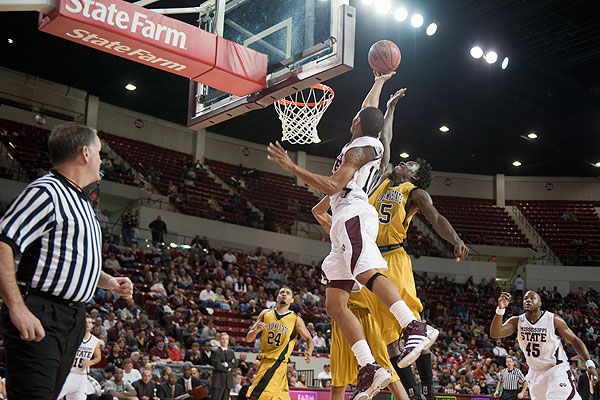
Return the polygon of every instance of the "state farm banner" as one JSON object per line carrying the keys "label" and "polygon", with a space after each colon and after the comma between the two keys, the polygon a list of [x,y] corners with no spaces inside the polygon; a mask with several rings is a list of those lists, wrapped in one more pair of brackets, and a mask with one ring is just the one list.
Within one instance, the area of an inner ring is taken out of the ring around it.
{"label": "state farm banner", "polygon": [[[139,6],[120,0],[57,0],[57,8],[48,15],[40,14],[39,30],[102,51],[156,68],[190,78],[235,95],[242,96],[258,91],[265,85],[267,65],[266,55],[232,42],[229,43],[237,49],[231,54],[243,53],[250,62],[250,69],[240,68],[233,62],[234,68],[229,67],[230,62],[224,68],[216,64],[218,48],[227,48],[216,43],[226,40],[216,35],[190,25]],[[217,76],[213,74],[206,74],[216,69],[222,73]]]}

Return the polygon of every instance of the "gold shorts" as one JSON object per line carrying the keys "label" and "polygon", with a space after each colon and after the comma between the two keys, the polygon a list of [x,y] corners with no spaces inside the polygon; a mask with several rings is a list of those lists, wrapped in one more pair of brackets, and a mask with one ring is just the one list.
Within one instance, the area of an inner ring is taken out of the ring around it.
{"label": "gold shorts", "polygon": [[287,362],[279,362],[273,359],[264,359],[259,362],[258,371],[252,384],[248,390],[247,398],[257,400],[290,400],[287,376]]}
{"label": "gold shorts", "polygon": [[[420,314],[424,308],[417,296],[410,257],[403,248],[384,253],[383,256],[388,264],[388,271],[380,270],[378,271],[384,275],[393,282],[399,291],[402,298],[413,313],[420,321]],[[386,306],[380,301],[374,293],[369,290],[361,290],[361,293],[377,325],[381,327],[381,336],[385,344],[389,344],[394,342],[400,338],[401,328],[396,319]]]}
{"label": "gold shorts", "polygon": [[[356,383],[358,371],[358,364],[353,352],[345,339],[336,323],[332,321],[332,335],[330,353],[330,357],[332,380],[332,386],[344,386]],[[358,319],[363,329],[363,332],[373,355],[377,363],[388,370],[393,374],[391,383],[398,381],[399,379],[396,373],[392,368],[385,343],[381,339],[380,334],[380,330],[367,309],[358,308],[350,306],[350,309]]]}

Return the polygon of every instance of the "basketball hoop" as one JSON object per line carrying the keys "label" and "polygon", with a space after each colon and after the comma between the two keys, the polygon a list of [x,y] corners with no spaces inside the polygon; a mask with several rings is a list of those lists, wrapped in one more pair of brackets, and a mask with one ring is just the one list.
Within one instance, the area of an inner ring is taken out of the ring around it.
{"label": "basketball hoop", "polygon": [[[309,88],[286,97],[275,102],[275,108],[282,123],[282,141],[287,141],[292,144],[297,144],[318,143],[321,141],[316,128],[321,118],[331,103],[334,97],[334,90],[323,84],[315,84]],[[319,91],[323,92],[319,97]]]}

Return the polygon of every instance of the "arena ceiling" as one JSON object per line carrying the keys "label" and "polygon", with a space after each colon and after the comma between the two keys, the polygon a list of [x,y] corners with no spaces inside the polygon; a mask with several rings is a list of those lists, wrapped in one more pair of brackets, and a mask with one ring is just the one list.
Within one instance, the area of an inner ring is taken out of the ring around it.
{"label": "arena ceiling", "polygon": [[[553,176],[600,176],[600,169],[592,165],[600,160],[600,8],[595,0],[440,0],[401,2],[411,11],[420,11],[427,23],[419,29],[378,14],[360,0],[350,2],[358,9],[355,70],[327,82],[336,92],[336,98],[318,127],[322,143],[300,147],[310,154],[334,158],[347,139],[350,123],[373,80],[366,58],[369,45],[380,39],[390,39],[401,47],[403,59],[396,76],[385,87],[381,107],[395,88],[408,87],[407,97],[397,106],[392,160],[397,161],[401,152],[428,159],[435,170],[466,173]],[[0,13],[0,42],[1,66],[85,90],[106,102],[182,124],[186,121],[188,83],[186,79],[103,53],[39,32],[36,13]],[[281,125],[272,106],[210,128],[212,132],[264,144],[281,137]],[[492,65],[471,57],[469,51],[474,45],[496,50],[500,61]],[[157,7],[196,5],[202,0],[160,0]],[[425,28],[430,21],[438,22],[438,32],[432,37],[425,36]],[[510,57],[509,67],[502,71],[500,63],[504,56]],[[132,93],[123,88],[131,81],[139,88]],[[444,124],[451,128],[445,135],[437,129]],[[525,138],[530,131],[539,135],[535,141]],[[511,165],[516,159],[523,164],[519,167]],[[187,22],[194,23],[195,16],[187,16]],[[396,7],[400,0],[390,0]]]}

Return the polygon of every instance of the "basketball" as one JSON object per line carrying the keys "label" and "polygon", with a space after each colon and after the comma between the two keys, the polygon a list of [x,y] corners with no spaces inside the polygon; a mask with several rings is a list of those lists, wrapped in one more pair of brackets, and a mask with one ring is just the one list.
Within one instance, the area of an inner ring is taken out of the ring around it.
{"label": "basketball", "polygon": [[400,63],[401,59],[401,54],[400,50],[396,44],[388,40],[380,40],[372,45],[368,54],[368,60],[371,67],[374,71],[385,74],[396,70]]}

